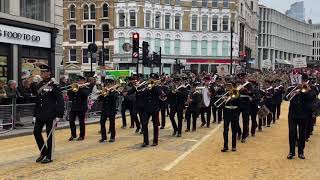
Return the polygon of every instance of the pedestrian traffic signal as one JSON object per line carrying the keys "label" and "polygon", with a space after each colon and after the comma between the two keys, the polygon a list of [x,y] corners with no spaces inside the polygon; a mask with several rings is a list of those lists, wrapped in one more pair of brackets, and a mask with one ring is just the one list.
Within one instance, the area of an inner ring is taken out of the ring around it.
{"label": "pedestrian traffic signal", "polygon": [[132,47],[132,58],[137,58],[138,60],[139,56],[139,33],[135,32],[137,33],[133,33],[133,35],[132,40],[133,38]]}

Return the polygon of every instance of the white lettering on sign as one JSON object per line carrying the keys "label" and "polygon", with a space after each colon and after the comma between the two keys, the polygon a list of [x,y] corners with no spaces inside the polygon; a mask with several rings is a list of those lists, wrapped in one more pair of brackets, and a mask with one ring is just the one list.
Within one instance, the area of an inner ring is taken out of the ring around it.
{"label": "white lettering on sign", "polygon": [[300,74],[290,74],[291,85],[303,84],[302,83],[302,75]]}
{"label": "white lettering on sign", "polygon": [[0,24],[0,42],[8,43],[11,44],[15,44],[33,46],[38,47],[51,48],[51,37],[50,33],[21,28],[10,26]]}

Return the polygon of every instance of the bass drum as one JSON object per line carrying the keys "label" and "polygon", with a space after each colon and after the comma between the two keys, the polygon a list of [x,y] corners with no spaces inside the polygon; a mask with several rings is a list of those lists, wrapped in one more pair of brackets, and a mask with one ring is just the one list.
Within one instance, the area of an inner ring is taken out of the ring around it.
{"label": "bass drum", "polygon": [[209,89],[206,87],[205,87],[202,92],[203,98],[203,102],[205,106],[205,107],[209,107],[210,105],[210,101],[211,99],[209,95],[208,97]]}

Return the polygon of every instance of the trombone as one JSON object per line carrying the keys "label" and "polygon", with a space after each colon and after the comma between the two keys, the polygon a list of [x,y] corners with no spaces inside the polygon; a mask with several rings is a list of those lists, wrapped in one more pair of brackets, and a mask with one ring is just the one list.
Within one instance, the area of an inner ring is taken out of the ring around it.
{"label": "trombone", "polygon": [[295,86],[295,88],[294,88],[287,94],[286,99],[288,99],[290,102],[298,93],[302,92],[300,93],[305,93],[309,92],[310,88],[309,83],[308,85],[309,81],[308,80],[308,82]]}
{"label": "trombone", "polygon": [[140,92],[146,90],[146,89],[151,90],[153,87],[158,85],[158,83],[159,85],[161,81],[159,80],[155,80],[151,79],[147,81],[144,81],[136,86],[137,93],[138,92]]}
{"label": "trombone", "polygon": [[251,82],[247,81],[245,83],[241,85],[236,88],[231,89],[219,98],[214,104],[217,108],[221,107],[224,104],[228,102],[232,99],[236,99],[240,97],[240,93],[239,91],[244,88],[244,87],[250,83]]}
{"label": "trombone", "polygon": [[70,90],[74,92],[78,92],[80,88],[86,87],[90,85],[90,83],[81,84],[75,83],[74,83],[72,84],[64,87],[61,89],[65,89],[62,91],[69,91]]}

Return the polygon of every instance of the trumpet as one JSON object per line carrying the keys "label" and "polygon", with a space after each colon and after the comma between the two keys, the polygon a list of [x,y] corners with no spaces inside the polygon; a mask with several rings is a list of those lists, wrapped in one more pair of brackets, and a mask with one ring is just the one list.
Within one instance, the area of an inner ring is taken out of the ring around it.
{"label": "trumpet", "polygon": [[151,89],[155,86],[159,85],[161,82],[161,80],[155,80],[151,79],[148,81],[148,86],[146,87],[150,90]]}
{"label": "trumpet", "polygon": [[249,81],[248,81],[243,84],[237,87],[238,88],[233,88],[231,89],[219,98],[214,104],[217,108],[222,107],[220,106],[228,102],[232,99],[236,99],[240,97],[240,90],[244,88],[244,87],[250,83]]}
{"label": "trumpet", "polygon": [[103,89],[99,92],[100,96],[101,96],[105,97],[109,95],[109,93],[116,90],[121,87],[121,84],[117,84],[109,88],[103,87],[105,88],[101,88]]}
{"label": "trumpet", "polygon": [[74,92],[78,92],[80,88],[86,87],[90,85],[90,83],[81,84],[75,83],[74,83],[72,84],[64,87],[61,89],[65,89],[62,91],[69,91],[70,90]]}

